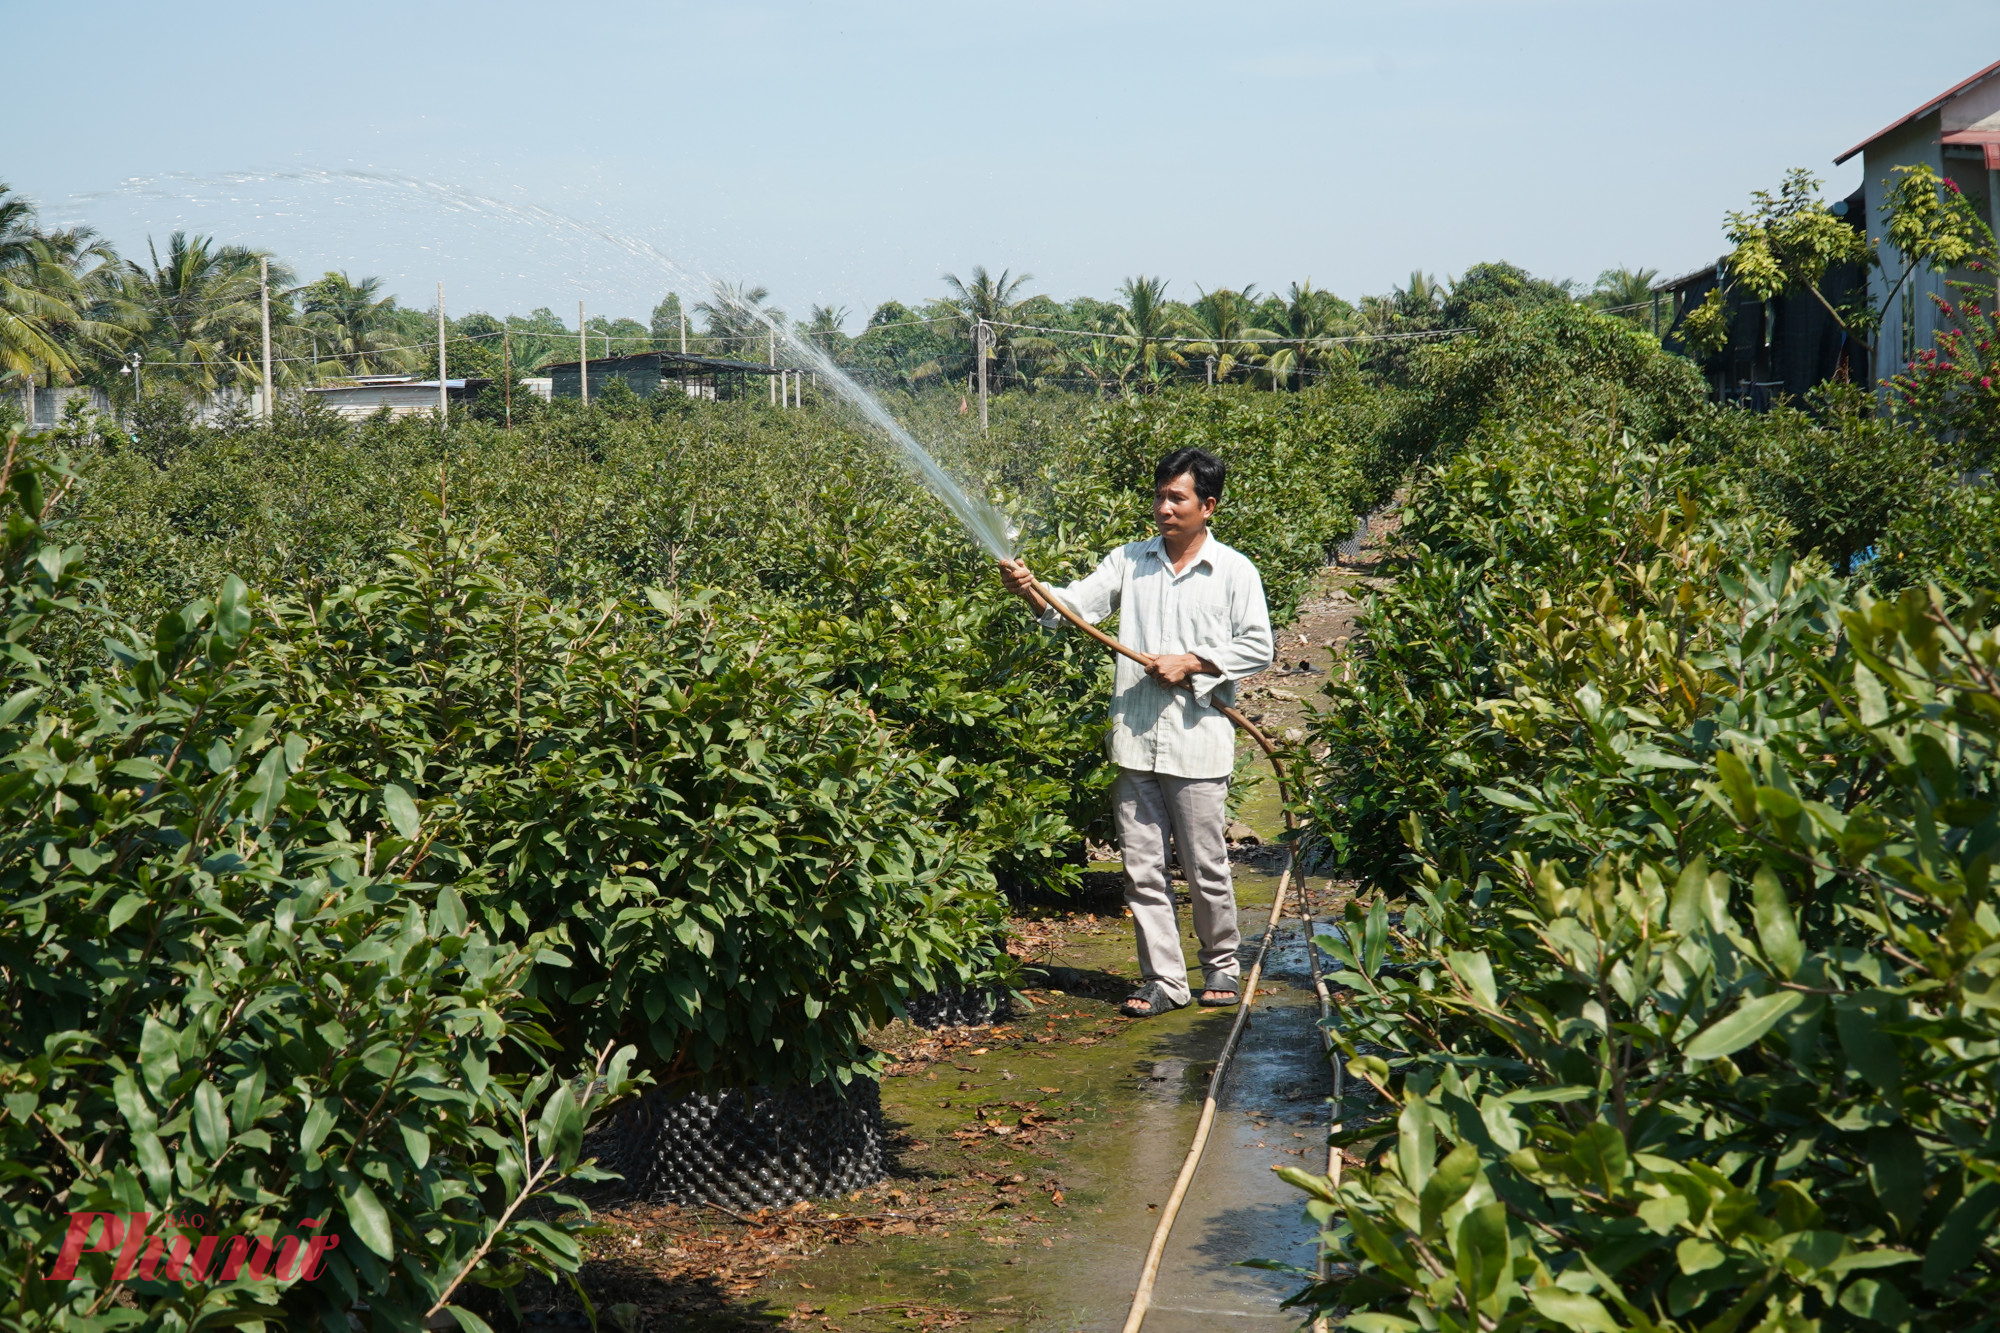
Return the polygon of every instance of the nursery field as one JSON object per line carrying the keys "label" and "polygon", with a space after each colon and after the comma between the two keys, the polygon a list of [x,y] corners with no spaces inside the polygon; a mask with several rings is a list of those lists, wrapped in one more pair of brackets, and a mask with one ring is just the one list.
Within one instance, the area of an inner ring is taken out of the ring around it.
{"label": "nursery field", "polygon": [[[5,703],[0,705],[0,979],[14,1022],[0,1026],[0,1309],[11,1327],[536,1327],[535,1310],[632,1326],[1093,1327],[1123,1298],[1191,1114],[1178,1080],[1213,1056],[1210,1015],[1130,1025],[1110,1009],[1135,969],[1104,883],[1103,655],[1084,640],[1037,630],[945,511],[846,409],[617,396],[358,425],[307,409],[201,427],[168,405],[9,443],[4,484]],[[889,400],[913,434],[1019,527],[1019,550],[1051,582],[1146,531],[1152,461],[1197,444],[1231,466],[1216,533],[1258,562],[1286,639],[1244,706],[1294,741],[1300,861],[1336,982],[1346,1170],[1324,1175],[1326,1070],[1301,1019],[1299,1100],[1241,1115],[1323,1227],[1332,1266],[1316,1279],[1312,1253],[1230,1253],[1298,1265],[1249,1277],[1355,1329],[1986,1328],[2000,1274],[1993,906],[2000,540],[1979,401],[1836,387],[1763,416],[1712,406],[1696,369],[1629,325],[1571,302],[1472,307],[1470,333],[1288,392],[1190,385],[1111,398],[1053,390],[999,395],[987,432],[944,393]],[[881,1085],[890,1176],[858,1198],[703,1215],[629,1198],[594,1160],[640,1098]],[[286,1233],[313,1280],[191,1270],[196,1239]],[[1018,993],[1000,1023],[931,1033],[907,1021],[931,997]],[[1246,757],[1239,818],[1272,840],[1277,796]],[[1373,512],[1379,564],[1330,575],[1330,555]],[[178,1250],[128,1248],[111,1221],[144,1216],[175,1230]]]}

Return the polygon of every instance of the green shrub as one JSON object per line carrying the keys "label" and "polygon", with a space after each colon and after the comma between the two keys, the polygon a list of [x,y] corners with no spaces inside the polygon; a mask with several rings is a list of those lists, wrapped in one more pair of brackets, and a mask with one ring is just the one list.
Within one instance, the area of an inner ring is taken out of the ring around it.
{"label": "green shrub", "polygon": [[[472,920],[459,893],[400,874],[390,850],[356,841],[329,813],[348,778],[284,718],[284,683],[262,667],[269,630],[239,581],[162,619],[149,638],[111,641],[112,661],[64,692],[26,645],[45,619],[91,617],[77,549],[60,547],[41,526],[74,476],[10,449],[0,494],[6,520],[0,574],[6,624],[5,703],[0,705],[0,989],[12,1020],[0,1026],[0,1310],[9,1326],[180,1328],[310,1324],[342,1330],[359,1300],[384,1324],[415,1328],[463,1278],[490,1287],[576,1270],[581,1219],[543,1213],[531,1201],[572,1179],[598,1178],[577,1155],[591,1109],[627,1091],[633,1050],[604,1046],[580,1065],[556,1061],[528,985],[533,967],[555,963],[545,941],[511,945]],[[47,1281],[74,1217],[112,1214],[158,1237],[321,1235],[334,1244],[318,1281],[283,1283],[256,1266],[225,1278],[219,1254],[198,1280],[170,1281],[149,1263],[120,1276],[112,1253],[84,1255],[72,1281]],[[604,1075],[587,1089],[568,1077],[577,1071]]]}
{"label": "green shrub", "polygon": [[1890,591],[1936,583],[1966,591],[2000,588],[2000,500],[1990,476],[1960,483],[1939,479],[1918,492],[1915,502],[1901,509],[1885,528],[1878,556],[1865,571],[1872,584]]}
{"label": "green shrub", "polygon": [[550,1031],[572,1059],[615,1041],[644,1047],[660,1081],[726,1086],[846,1081],[875,1067],[864,1032],[897,1015],[911,991],[994,982],[1001,908],[986,863],[987,838],[942,819],[956,765],[899,747],[853,692],[829,688],[831,659],[795,648],[783,622],[735,620],[711,594],[568,605],[526,592],[507,579],[497,543],[446,527],[373,584],[275,609],[270,669],[288,682],[281,715],[349,787],[324,802],[350,836],[371,840],[381,864],[451,884],[494,936],[560,952],[522,985],[550,1014]]}
{"label": "green shrub", "polygon": [[1424,347],[1410,358],[1411,383],[1384,435],[1384,453],[1392,473],[1444,457],[1483,431],[1500,433],[1530,423],[1568,420],[1583,412],[1597,413],[1612,431],[1628,431],[1642,441],[1661,442],[1679,437],[1704,408],[1708,386],[1691,362],[1662,350],[1657,338],[1573,302],[1525,306],[1475,306],[1469,311],[1474,333]]}
{"label": "green shrub", "polygon": [[[1718,490],[1680,452],[1608,443],[1594,426],[1569,445],[1537,433],[1462,456],[1425,483],[1414,504],[1412,572],[1369,613],[1379,655],[1335,698],[1316,814],[1379,888],[1328,945],[1341,963],[1343,1058],[1386,1099],[1385,1115],[1349,1108],[1364,1165],[1341,1182],[1289,1173],[1310,1194],[1339,1267],[1300,1299],[1358,1329],[1970,1329],[1992,1327],[2000,1187],[1993,1184],[1996,1022],[1991,1004],[2000,934],[1987,868],[1999,839],[2000,647],[1981,604],[1959,613],[1921,590],[1883,601],[1792,565],[1774,528]],[[1379,830],[1398,810],[1395,783],[1441,771],[1401,806],[1410,861],[1398,867]],[[1426,656],[1420,639],[1445,625],[1470,645]]]}

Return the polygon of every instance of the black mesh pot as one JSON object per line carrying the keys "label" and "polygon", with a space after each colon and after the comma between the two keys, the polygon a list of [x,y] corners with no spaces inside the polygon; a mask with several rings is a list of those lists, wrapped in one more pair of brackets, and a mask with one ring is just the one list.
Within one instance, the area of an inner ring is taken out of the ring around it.
{"label": "black mesh pot", "polygon": [[845,1088],[833,1083],[775,1093],[763,1088],[671,1096],[657,1090],[619,1115],[591,1144],[602,1165],[620,1172],[625,1181],[620,1191],[653,1203],[715,1204],[743,1211],[847,1193],[884,1179],[884,1134],[878,1084],[858,1079]]}
{"label": "black mesh pot", "polygon": [[1011,1013],[1011,1003],[1006,991],[995,989],[966,990],[952,987],[938,991],[913,995],[906,1001],[908,1020],[915,1026],[933,1030],[946,1027],[985,1025],[1006,1018]]}

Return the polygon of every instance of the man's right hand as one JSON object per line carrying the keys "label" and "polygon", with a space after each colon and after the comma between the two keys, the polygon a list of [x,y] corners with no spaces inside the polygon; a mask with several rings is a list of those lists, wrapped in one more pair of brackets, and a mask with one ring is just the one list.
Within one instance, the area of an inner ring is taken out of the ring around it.
{"label": "man's right hand", "polygon": [[1003,586],[1009,591],[1023,598],[1039,611],[1040,600],[1033,591],[1034,578],[1023,560],[1018,558],[998,560]]}

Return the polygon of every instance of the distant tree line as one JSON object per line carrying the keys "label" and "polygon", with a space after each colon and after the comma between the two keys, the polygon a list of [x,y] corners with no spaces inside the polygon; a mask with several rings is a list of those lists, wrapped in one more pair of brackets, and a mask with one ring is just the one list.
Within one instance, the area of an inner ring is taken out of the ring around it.
{"label": "distant tree line", "polygon": [[[1572,282],[1540,279],[1509,263],[1485,263],[1450,281],[1419,271],[1389,293],[1350,302],[1305,280],[1268,293],[1253,286],[1197,288],[1194,300],[1172,299],[1165,278],[1138,274],[1122,282],[1111,300],[1083,295],[1066,301],[1028,291],[1032,275],[976,266],[965,279],[948,273],[942,293],[916,305],[887,300],[851,335],[848,309],[817,304],[797,322],[773,305],[763,286],[724,283],[688,307],[672,292],[654,307],[649,322],[593,315],[585,328],[592,357],[659,350],[764,362],[773,350],[772,325],[816,345],[846,371],[877,387],[911,389],[971,382],[977,371],[977,326],[988,327],[988,383],[994,388],[1071,388],[1107,394],[1145,392],[1173,382],[1247,383],[1282,390],[1359,369],[1398,378],[1412,345],[1466,325],[1476,305],[1584,304],[1627,312],[1644,302],[1654,270],[1610,269],[1587,293]],[[255,392],[262,380],[262,266],[268,263],[274,383],[279,391],[366,374],[436,374],[436,311],[404,306],[375,278],[330,271],[309,282],[269,252],[178,230],[137,258],[121,255],[91,227],[44,228],[32,203],[0,182],[0,391],[77,384],[98,387],[122,410],[144,393],[203,400]],[[525,316],[474,312],[446,320],[448,373],[496,379],[578,356],[579,331],[545,306]]]}

